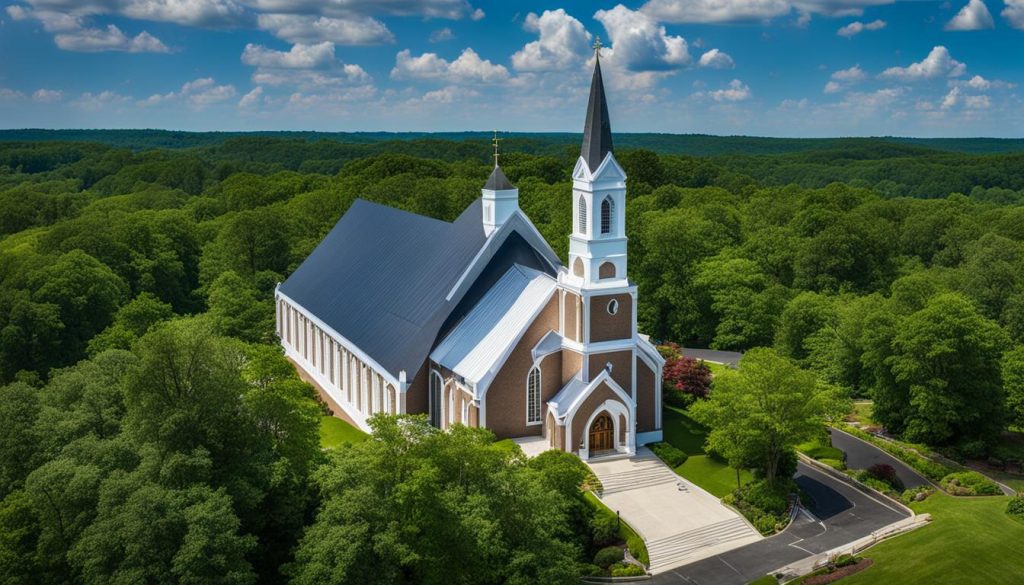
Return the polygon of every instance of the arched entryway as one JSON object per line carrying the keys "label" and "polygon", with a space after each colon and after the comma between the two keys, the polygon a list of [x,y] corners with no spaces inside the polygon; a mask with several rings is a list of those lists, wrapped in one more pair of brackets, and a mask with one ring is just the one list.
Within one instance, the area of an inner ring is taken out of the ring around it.
{"label": "arched entryway", "polygon": [[607,412],[601,412],[594,420],[589,429],[589,439],[588,441],[590,454],[594,454],[615,449],[615,438],[614,434],[615,430],[613,421]]}

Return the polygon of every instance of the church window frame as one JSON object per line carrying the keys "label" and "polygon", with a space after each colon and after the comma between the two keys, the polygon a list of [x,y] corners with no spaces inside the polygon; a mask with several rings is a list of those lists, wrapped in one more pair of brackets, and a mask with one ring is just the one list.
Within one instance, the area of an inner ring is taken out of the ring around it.
{"label": "church window frame", "polygon": [[429,379],[428,388],[428,419],[431,425],[437,428],[441,428],[442,416],[442,395],[444,383],[440,373],[436,370],[432,369]]}
{"label": "church window frame", "polygon": [[541,403],[542,375],[539,364],[533,366],[528,374],[526,384],[526,425],[537,425],[543,422]]}
{"label": "church window frame", "polygon": [[581,195],[580,194],[578,206],[578,215],[579,231],[582,235],[586,235],[588,233],[587,226],[587,213],[588,213],[586,200],[585,196]]}
{"label": "church window frame", "polygon": [[603,200],[601,204],[601,235],[612,235],[614,228],[613,224],[614,220],[615,204],[611,195],[607,195]]}

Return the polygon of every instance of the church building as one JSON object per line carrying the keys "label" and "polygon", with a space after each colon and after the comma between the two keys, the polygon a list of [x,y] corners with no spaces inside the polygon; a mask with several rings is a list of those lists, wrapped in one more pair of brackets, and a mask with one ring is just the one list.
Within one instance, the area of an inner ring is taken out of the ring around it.
{"label": "church building", "polygon": [[638,445],[662,440],[662,356],[637,329],[637,287],[628,279],[625,173],[616,160],[599,58],[595,59],[581,151],[572,175],[573,224],[566,267],[518,205],[518,189],[507,179],[497,162],[478,199],[450,223],[358,199],[299,268],[276,289],[276,328],[285,352],[337,413],[367,431],[367,418],[376,413],[421,413],[442,430],[456,424],[489,428],[498,436],[577,453],[584,460],[601,455],[634,454]]}

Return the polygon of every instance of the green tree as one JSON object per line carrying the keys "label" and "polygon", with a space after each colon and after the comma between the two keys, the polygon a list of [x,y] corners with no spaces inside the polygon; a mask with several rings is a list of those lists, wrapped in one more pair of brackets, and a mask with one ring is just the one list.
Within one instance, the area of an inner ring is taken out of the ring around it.
{"label": "green tree", "polygon": [[573,583],[578,579],[575,563],[579,550],[568,542],[567,496],[554,487],[572,484],[551,478],[527,466],[521,451],[494,444],[490,431],[457,426],[448,433],[437,432],[421,417],[399,419],[380,415],[371,419],[375,439],[350,446],[332,455],[330,464],[318,472],[318,484],[325,499],[314,523],[308,528],[289,570],[294,583],[460,583]]}
{"label": "green tree", "polygon": [[777,322],[788,297],[788,290],[765,276],[754,261],[744,259],[718,256],[701,263],[694,284],[709,297],[711,310],[718,320],[711,347],[723,349],[741,349],[753,346],[769,344],[772,340]]}
{"label": "green tree", "polygon": [[0,500],[12,491],[22,486],[25,477],[37,466],[40,437],[36,428],[37,419],[41,409],[38,390],[21,382],[0,387]]}
{"label": "green tree", "polygon": [[729,370],[716,376],[710,398],[692,405],[691,411],[697,421],[709,427],[706,448],[727,457],[731,463],[752,462],[763,471],[766,481],[772,486],[779,478],[778,473],[785,458],[794,451],[796,445],[820,433],[822,424],[844,411],[844,403],[833,388],[821,384],[813,372],[803,370],[793,361],[768,348],[753,348],[740,359],[738,371]]}
{"label": "green tree", "polygon": [[209,287],[208,314],[212,321],[217,333],[250,342],[265,342],[273,339],[274,325],[274,307],[272,299],[261,294],[253,284],[245,280],[231,269],[222,273]]}
{"label": "green tree", "polygon": [[835,317],[833,302],[829,297],[812,292],[803,292],[789,301],[782,312],[775,336],[775,346],[779,352],[800,362],[804,362],[809,356],[808,340],[824,327],[831,325]]}
{"label": "green tree", "polygon": [[990,440],[1001,429],[1004,418],[1004,397],[1000,375],[1000,360],[1008,345],[1007,336],[995,323],[987,319],[965,298],[957,294],[947,293],[931,298],[924,308],[899,323],[892,340],[891,355],[884,362],[891,364],[892,378],[883,382],[897,385],[899,394],[907,396],[906,417],[901,426],[907,439],[932,444],[941,444],[970,439]]}
{"label": "green tree", "polygon": [[1011,423],[1018,428],[1024,428],[1024,345],[1018,345],[1005,354],[1002,361],[1002,377],[1006,398],[1008,417]]}

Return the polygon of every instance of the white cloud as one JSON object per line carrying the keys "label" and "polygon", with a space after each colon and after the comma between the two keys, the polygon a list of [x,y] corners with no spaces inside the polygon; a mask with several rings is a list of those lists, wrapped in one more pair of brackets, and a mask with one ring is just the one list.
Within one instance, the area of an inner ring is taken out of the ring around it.
{"label": "white cloud", "polygon": [[1014,28],[1024,30],[1024,0],[1004,0],[1005,7],[1001,13],[1004,20]]}
{"label": "white cloud", "polygon": [[960,87],[953,87],[950,91],[943,99],[940,105],[940,109],[949,109],[953,107],[958,103],[960,96]]}
{"label": "white cloud", "polygon": [[443,28],[432,31],[428,39],[430,43],[440,43],[452,40],[456,37],[450,27],[445,27]]}
{"label": "white cloud", "polygon": [[221,26],[235,26],[246,23],[250,16],[241,2],[234,0],[26,0],[35,10],[58,12],[79,17],[112,14],[124,16],[133,19],[175,23],[184,25],[212,27]]}
{"label": "white cloud", "polygon": [[873,92],[848,92],[844,97],[843,101],[838,104],[844,109],[857,111],[862,114],[866,112],[871,112],[891,107],[894,103],[906,93],[906,89],[897,87],[899,88],[885,88],[877,90]]}
{"label": "white cloud", "polygon": [[241,59],[244,64],[257,67],[296,69],[303,69],[320,68],[328,66],[335,61],[334,45],[330,42],[323,42],[311,45],[297,43],[287,52],[269,49],[257,44],[247,44],[243,52]]}
{"label": "white cloud", "polygon": [[587,32],[580,21],[568,14],[562,9],[545,11],[539,16],[532,12],[527,15],[523,27],[526,31],[539,34],[539,39],[528,43],[511,56],[512,64],[517,71],[554,71],[565,70],[583,63],[591,53],[590,41],[592,35]]}
{"label": "white cloud", "polygon": [[74,106],[85,110],[94,111],[102,109],[108,106],[117,106],[129,103],[131,99],[115,92],[109,90],[98,93],[85,92],[72,102]]}
{"label": "white cloud", "polygon": [[786,14],[792,10],[792,4],[787,0],[650,0],[640,8],[644,12],[661,21],[676,23],[710,23],[765,20]]}
{"label": "white cloud", "polygon": [[598,10],[593,17],[602,24],[610,37],[611,45],[607,53],[608,61],[631,72],[655,72],[676,70],[690,64],[691,60],[686,41],[680,36],[671,36],[667,34],[666,29],[645,13],[631,10],[621,4],[610,10]]}
{"label": "white cloud", "polygon": [[179,91],[165,94],[154,94],[145,99],[138,102],[138,106],[149,107],[172,102],[183,102],[195,109],[200,109],[232,99],[238,94],[233,85],[217,85],[215,79],[207,77],[195,79],[182,85]]}
{"label": "white cloud", "polygon": [[700,97],[706,96],[717,102],[737,102],[749,99],[752,95],[749,87],[736,78],[729,83],[728,87],[721,89],[699,94],[694,94]]}
{"label": "white cloud", "polygon": [[864,31],[873,31],[880,30],[886,27],[887,25],[886,21],[879,19],[874,21],[866,23],[858,21],[851,22],[847,25],[842,27],[837,31],[837,35],[851,38]]}
{"label": "white cloud", "polygon": [[711,49],[703,54],[699,60],[699,66],[716,69],[730,69],[735,67],[735,62],[728,54],[723,52],[718,49]]}
{"label": "white cloud", "polygon": [[964,103],[965,108],[970,109],[988,109],[991,105],[991,101],[988,95],[973,95],[971,96],[965,96]]}
{"label": "white cloud", "polygon": [[32,95],[33,101],[44,103],[53,103],[61,101],[63,98],[63,92],[58,90],[53,90],[42,88],[35,91]]}
{"label": "white cloud", "polygon": [[467,88],[455,86],[448,86],[443,88],[425,93],[418,101],[428,103],[432,103],[449,104],[467,98],[475,97],[479,95],[478,91]]}
{"label": "white cloud", "polygon": [[985,78],[980,75],[974,75],[971,79],[964,81],[953,80],[950,84],[957,86],[966,87],[973,90],[986,91],[992,89],[1007,89],[1016,87],[1016,84],[1000,80],[990,80]]}
{"label": "white cloud", "polygon": [[249,108],[258,104],[263,95],[264,91],[263,87],[258,86],[243,96],[237,105],[241,108]]}
{"label": "white cloud", "polygon": [[328,70],[278,69],[257,69],[252,76],[252,81],[257,84],[273,86],[294,86],[306,89],[336,86],[344,86],[363,85],[372,83],[372,78],[361,66],[354,64],[340,64]]}
{"label": "white cloud", "polygon": [[827,82],[824,88],[824,93],[837,93],[849,87],[866,79],[867,75],[859,66],[859,64],[847,69],[837,70],[831,74],[831,80]]}
{"label": "white cloud", "polygon": [[19,101],[25,98],[24,93],[14,90],[7,88],[0,88],[0,103],[8,103],[12,102]]}
{"label": "white cloud", "polygon": [[260,28],[271,32],[277,37],[293,43],[313,44],[326,41],[342,45],[369,45],[395,42],[394,36],[384,23],[374,18],[366,16],[354,16],[346,18],[334,18],[325,16],[288,14],[260,14],[257,21]]}
{"label": "white cloud", "polygon": [[117,26],[110,24],[104,29],[82,28],[56,34],[54,40],[58,47],[64,50],[78,52],[93,52],[116,51],[135,53],[151,52],[156,53],[169,53],[170,49],[161,41],[149,33],[144,31],[133,37],[126,36]]}
{"label": "white cloud", "polygon": [[484,15],[482,10],[473,8],[467,0],[240,0],[245,4],[260,11],[274,13],[319,14],[344,17],[354,14],[374,15],[411,16],[457,20],[467,17],[474,20],[482,19]]}
{"label": "white cloud", "polygon": [[396,63],[390,74],[393,79],[426,79],[456,82],[472,82],[497,83],[509,79],[509,73],[506,67],[481,58],[472,48],[466,48],[456,60],[450,62],[433,53],[426,53],[414,58],[408,49],[399,52],[396,56]]}
{"label": "white cloud", "polygon": [[935,46],[926,58],[920,62],[914,63],[906,67],[892,67],[885,70],[879,77],[907,81],[914,81],[934,78],[943,76],[952,77],[963,75],[966,71],[966,65],[953,59],[946,47],[942,46]]}
{"label": "white cloud", "polygon": [[968,4],[963,7],[945,26],[945,30],[956,31],[967,31],[989,29],[994,28],[994,22],[992,16],[983,0],[969,0]]}
{"label": "white cloud", "polygon": [[811,14],[819,14],[829,16],[854,16],[861,15],[865,7],[890,4],[897,0],[649,0],[641,7],[642,11],[663,22],[680,23],[711,23],[765,21],[789,14],[795,10],[799,15],[797,25],[804,26],[808,23]]}

